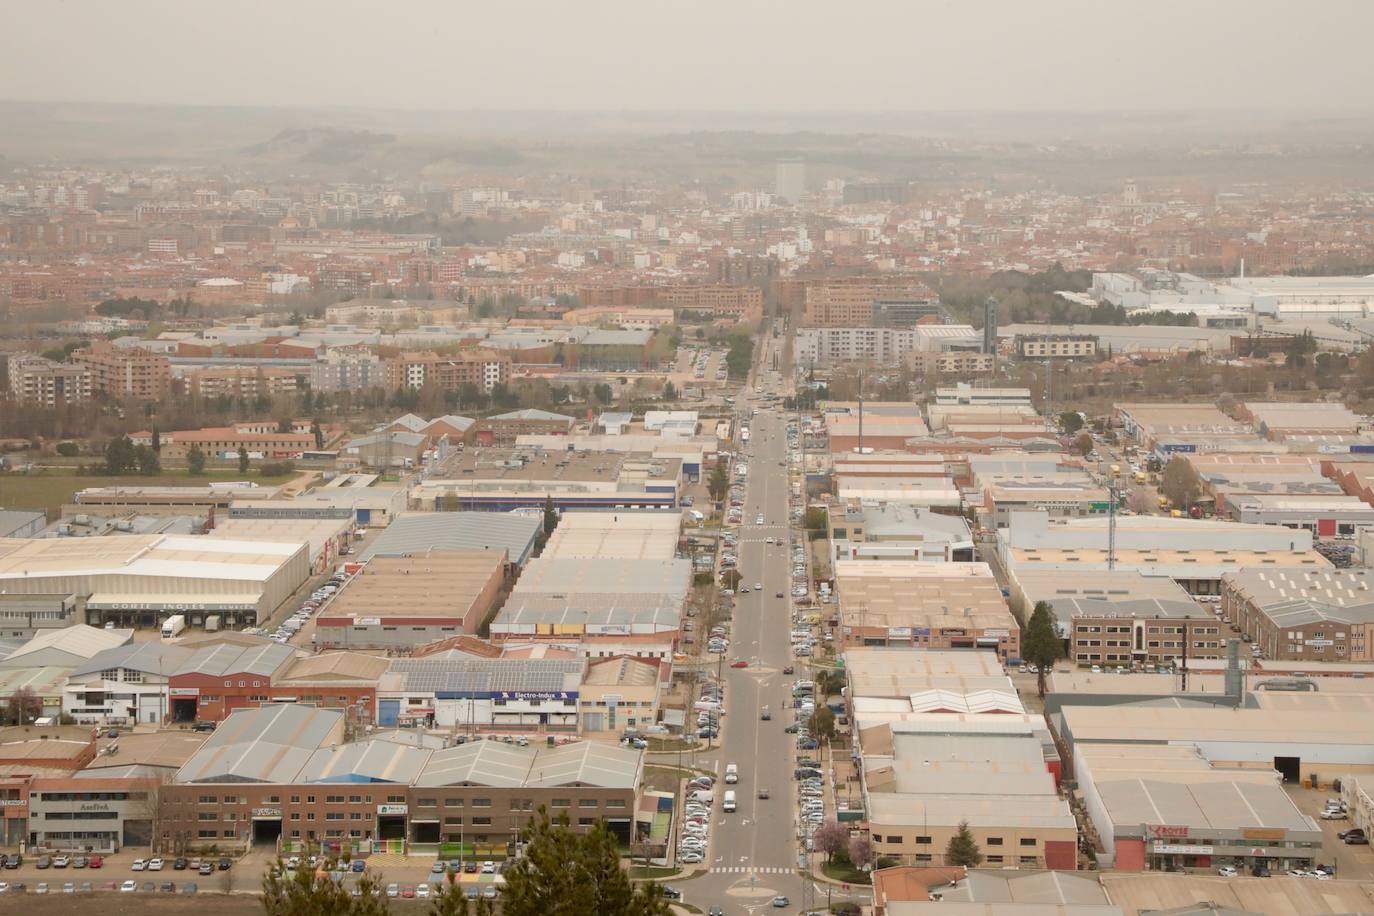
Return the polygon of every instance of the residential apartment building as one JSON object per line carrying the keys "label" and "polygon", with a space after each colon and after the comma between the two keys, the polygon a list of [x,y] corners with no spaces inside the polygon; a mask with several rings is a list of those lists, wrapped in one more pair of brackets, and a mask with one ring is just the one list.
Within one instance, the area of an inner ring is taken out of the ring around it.
{"label": "residential apartment building", "polygon": [[90,370],[92,391],[104,393],[113,398],[126,398],[148,401],[161,400],[169,393],[171,376],[170,361],[166,355],[153,353],[138,347],[118,348],[109,342],[97,340],[87,347],[73,351],[72,361]]}
{"label": "residential apartment building", "polygon": [[418,389],[430,383],[445,391],[454,391],[469,383],[488,393],[498,384],[504,384],[510,380],[512,362],[509,353],[487,348],[470,348],[451,354],[442,355],[432,352],[407,352],[383,363],[383,381],[388,390],[405,388]]}
{"label": "residential apartment building", "polygon": [[[775,289],[780,308],[785,310],[801,304],[803,308],[803,325],[811,327],[836,327],[894,323],[915,314],[914,310],[927,311],[936,298],[933,292],[917,280],[900,276],[856,276],[790,280],[776,282]],[[878,308],[875,304],[879,299],[893,304],[885,308]]]}
{"label": "residential apartment building", "polygon": [[337,347],[330,349],[311,366],[310,377],[311,388],[315,391],[332,392],[365,390],[384,386],[382,359],[376,354],[364,347]]}
{"label": "residential apartment building", "polygon": [[199,398],[225,398],[248,401],[261,397],[271,398],[279,395],[294,393],[304,387],[302,376],[292,368],[234,365],[202,368],[193,370],[186,375],[188,393]]}
{"label": "residential apartment building", "polygon": [[65,404],[77,404],[89,400],[92,391],[90,370],[83,365],[60,363],[32,354],[16,354],[8,360],[9,388],[14,399],[25,403],[49,407]]}
{"label": "residential apartment building", "polygon": [[1097,353],[1097,337],[1090,335],[1017,335],[1013,342],[1013,351],[1018,358],[1026,360],[1049,359],[1065,359],[1094,358]]}
{"label": "residential apartment building", "polygon": [[961,377],[990,374],[994,371],[996,358],[994,354],[977,352],[953,351],[943,352],[918,352],[908,353],[903,362],[909,370],[922,375],[957,375]]}

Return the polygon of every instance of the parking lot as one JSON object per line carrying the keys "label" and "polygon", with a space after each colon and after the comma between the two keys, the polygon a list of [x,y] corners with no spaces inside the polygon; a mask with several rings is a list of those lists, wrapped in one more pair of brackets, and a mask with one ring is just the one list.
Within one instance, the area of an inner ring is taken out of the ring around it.
{"label": "parking lot", "polygon": [[1322,828],[1323,839],[1321,863],[1336,865],[1336,876],[1341,879],[1374,880],[1374,852],[1369,845],[1347,845],[1338,838],[1337,833],[1351,828],[1352,824],[1348,819],[1332,820],[1321,819],[1319,815],[1328,798],[1338,796],[1332,789],[1314,789],[1289,783],[1285,788],[1290,797],[1302,812],[1313,817]]}

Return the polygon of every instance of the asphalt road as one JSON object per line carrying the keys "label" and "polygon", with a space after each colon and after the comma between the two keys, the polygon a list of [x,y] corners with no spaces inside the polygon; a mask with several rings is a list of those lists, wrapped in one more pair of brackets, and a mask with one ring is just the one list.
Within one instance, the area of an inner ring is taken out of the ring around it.
{"label": "asphalt road", "polygon": [[[795,913],[809,904],[823,908],[827,897],[823,889],[808,899],[805,890],[808,883],[797,873],[800,852],[793,766],[796,756],[794,736],[783,731],[793,720],[790,687],[796,676],[782,674],[785,665],[794,664],[789,634],[791,629],[786,418],[781,409],[759,409],[748,425],[751,431],[743,519],[739,530],[738,569],[751,593],[736,596],[729,651],[723,670],[727,714],[722,720],[719,773],[730,763],[737,764],[740,782],[730,787],[718,781],[707,874],[680,886],[686,901],[703,909],[720,905],[727,914],[763,912]],[[771,351],[783,342],[768,336],[757,355],[756,369],[771,365]],[[726,789],[736,790],[738,810],[728,815],[719,809]],[[745,417],[755,395],[752,378],[738,400]],[[780,894],[790,898],[789,907],[772,910],[771,899]],[[764,705],[771,709],[771,721],[760,720]],[[758,789],[768,788],[770,799],[757,799]],[[730,662],[747,661],[747,668],[732,668]],[[774,393],[765,382],[763,395]],[[764,525],[754,523],[762,513]]]}

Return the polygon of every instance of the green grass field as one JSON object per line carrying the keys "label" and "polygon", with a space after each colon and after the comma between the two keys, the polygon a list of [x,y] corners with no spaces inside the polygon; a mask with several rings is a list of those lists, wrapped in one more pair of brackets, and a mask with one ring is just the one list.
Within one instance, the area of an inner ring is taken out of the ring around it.
{"label": "green grass field", "polygon": [[247,479],[263,485],[281,484],[297,475],[263,477],[254,472],[244,476],[234,469],[226,471],[213,470],[199,476],[192,476],[174,471],[152,476],[85,476],[54,470],[36,471],[28,474],[14,473],[0,475],[0,508],[44,510],[54,513],[65,503],[70,503],[77,490],[89,487],[124,485],[129,486],[189,486],[204,485],[208,482]]}

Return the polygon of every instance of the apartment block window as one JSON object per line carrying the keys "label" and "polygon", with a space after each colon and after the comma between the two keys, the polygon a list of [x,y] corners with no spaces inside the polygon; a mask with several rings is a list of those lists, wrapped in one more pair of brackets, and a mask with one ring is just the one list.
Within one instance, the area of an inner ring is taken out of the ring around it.
{"label": "apartment block window", "polygon": [[1003,861],[1003,856],[999,855],[988,855],[986,861],[990,864],[1001,864]]}
{"label": "apartment block window", "polygon": [[567,798],[553,798],[551,801],[551,807],[556,808],[566,808],[571,807],[571,799]]}
{"label": "apartment block window", "polygon": [[999,837],[990,837],[986,840],[989,846],[1003,846],[1003,838]]}
{"label": "apartment block window", "polygon": [[[915,842],[919,845],[930,845],[932,841],[931,836],[918,836],[915,838]],[[902,838],[898,837],[891,841],[900,842]]]}
{"label": "apartment block window", "polygon": [[1037,845],[1037,840],[1034,838],[1021,838],[1019,841],[1019,845],[1024,847],[1033,846]]}
{"label": "apartment block window", "polygon": [[598,807],[598,802],[596,799],[592,799],[582,798],[584,799],[579,799],[578,804],[580,808],[594,808]]}
{"label": "apartment block window", "polygon": [[491,817],[474,817],[471,821],[472,826],[486,826],[491,825],[492,821]]}
{"label": "apartment block window", "polygon": [[587,827],[591,826],[594,822],[594,818],[583,817],[578,820],[579,826]]}
{"label": "apartment block window", "polygon": [[472,801],[472,806],[477,807],[491,807],[492,803],[490,798],[474,798]]}
{"label": "apartment block window", "polygon": [[446,798],[444,801],[444,807],[456,808],[460,808],[464,806],[464,800],[460,798]]}

